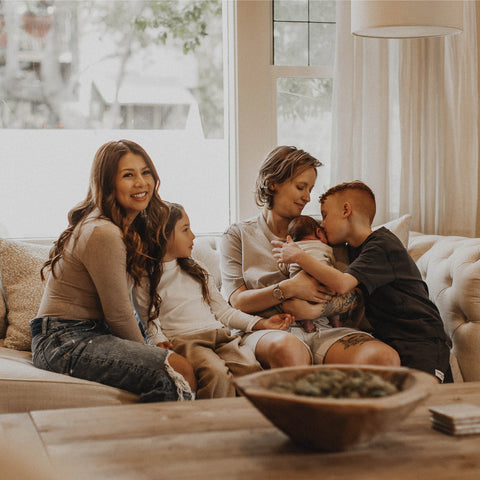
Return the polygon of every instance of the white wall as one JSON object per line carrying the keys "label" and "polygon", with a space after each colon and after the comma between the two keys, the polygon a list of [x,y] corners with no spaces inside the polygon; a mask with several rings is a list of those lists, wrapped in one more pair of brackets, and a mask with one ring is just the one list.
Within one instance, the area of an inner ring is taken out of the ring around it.
{"label": "white wall", "polygon": [[238,110],[237,115],[238,167],[237,188],[239,193],[238,197],[237,218],[243,219],[256,215],[258,211],[254,201],[254,188],[259,165],[267,153],[276,146],[276,120],[274,106],[275,99],[272,84],[271,60],[272,24],[271,18],[272,12],[271,2],[266,0],[238,0],[237,5],[237,56],[238,66],[237,89]]}

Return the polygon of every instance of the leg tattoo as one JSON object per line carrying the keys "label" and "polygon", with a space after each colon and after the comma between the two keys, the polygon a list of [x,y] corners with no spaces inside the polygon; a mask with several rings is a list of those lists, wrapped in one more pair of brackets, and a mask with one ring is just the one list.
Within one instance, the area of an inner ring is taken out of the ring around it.
{"label": "leg tattoo", "polygon": [[344,345],[344,350],[348,349],[350,347],[364,344],[371,341],[375,341],[375,338],[372,337],[363,333],[357,333],[359,334],[354,334],[346,336],[337,341]]}

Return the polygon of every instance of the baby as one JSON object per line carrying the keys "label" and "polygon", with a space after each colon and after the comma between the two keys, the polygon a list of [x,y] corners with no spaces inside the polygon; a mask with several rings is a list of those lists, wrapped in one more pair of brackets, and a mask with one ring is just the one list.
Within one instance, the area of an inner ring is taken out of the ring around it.
{"label": "baby", "polygon": [[[330,266],[335,266],[335,260],[332,247],[328,243],[325,233],[318,222],[312,217],[303,215],[299,215],[291,220],[288,226],[288,235],[304,250],[318,260]],[[291,278],[302,270],[296,262],[291,264],[280,264],[280,270]],[[310,333],[315,331],[314,320],[302,320],[298,322],[301,323],[306,332]],[[334,326],[340,326],[339,317],[332,317],[329,322]]]}

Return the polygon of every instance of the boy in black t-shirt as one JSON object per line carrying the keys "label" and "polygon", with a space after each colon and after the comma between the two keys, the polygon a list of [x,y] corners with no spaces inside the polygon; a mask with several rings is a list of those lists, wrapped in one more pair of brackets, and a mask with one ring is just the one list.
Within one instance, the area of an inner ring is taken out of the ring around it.
{"label": "boy in black t-shirt", "polygon": [[351,262],[344,273],[317,261],[288,238],[286,243],[274,241],[274,255],[278,262],[296,263],[305,271],[340,295],[358,286],[364,294],[366,316],[373,328],[374,336],[396,349],[400,356],[402,365],[425,371],[434,375],[442,382],[452,382],[452,377],[449,362],[450,353],[444,328],[438,309],[429,298],[427,288],[415,263],[397,237],[384,227],[372,232],[371,226],[376,210],[374,193],[363,182],[357,181],[338,185],[330,189],[320,197],[323,228],[331,245],[348,243]]}

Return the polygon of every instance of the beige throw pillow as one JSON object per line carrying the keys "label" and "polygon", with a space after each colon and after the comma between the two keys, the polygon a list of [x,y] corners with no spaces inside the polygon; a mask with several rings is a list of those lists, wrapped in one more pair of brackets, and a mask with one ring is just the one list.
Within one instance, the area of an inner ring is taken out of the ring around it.
{"label": "beige throw pillow", "polygon": [[381,227],[385,227],[397,236],[401,241],[405,248],[408,248],[409,234],[410,229],[411,225],[411,214],[405,214],[399,218],[372,228],[375,230]]}
{"label": "beige throw pillow", "polygon": [[7,310],[7,328],[4,346],[10,348],[18,350],[31,350],[31,336],[29,321],[36,316],[44,290],[44,286],[40,276],[40,270],[43,264],[48,258],[50,246],[37,245],[9,240],[0,239],[0,269]]}

